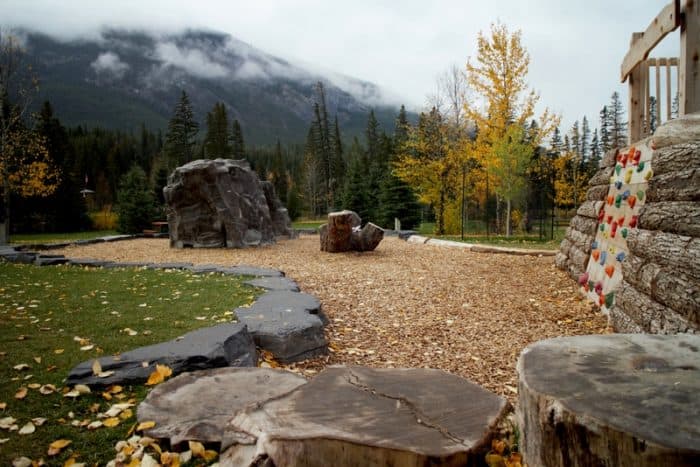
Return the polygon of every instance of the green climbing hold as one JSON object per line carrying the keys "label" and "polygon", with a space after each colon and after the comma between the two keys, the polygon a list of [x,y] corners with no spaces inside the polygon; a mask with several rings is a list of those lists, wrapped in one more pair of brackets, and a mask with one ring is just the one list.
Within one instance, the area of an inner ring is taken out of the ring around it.
{"label": "green climbing hold", "polygon": [[606,308],[610,308],[613,306],[614,302],[614,292],[611,292],[605,295],[605,304]]}

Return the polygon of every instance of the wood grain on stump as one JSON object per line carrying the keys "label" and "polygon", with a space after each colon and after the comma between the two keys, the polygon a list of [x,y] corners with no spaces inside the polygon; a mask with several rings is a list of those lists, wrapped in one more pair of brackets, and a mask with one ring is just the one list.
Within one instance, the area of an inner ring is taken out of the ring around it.
{"label": "wood grain on stump", "polygon": [[305,385],[283,397],[238,412],[228,426],[222,450],[228,448],[221,458],[222,465],[255,465],[265,458],[276,466],[346,466],[387,465],[406,466],[439,465],[478,465],[488,447],[493,428],[500,420],[508,406],[505,400],[462,378],[438,370],[416,369],[375,369],[356,367],[330,367]]}
{"label": "wood grain on stump", "polygon": [[519,401],[518,414],[524,439],[521,448],[529,465],[560,466],[673,466],[700,465],[700,336],[684,334],[669,336],[630,334],[557,338],[538,342],[523,350],[518,363],[519,383]]}

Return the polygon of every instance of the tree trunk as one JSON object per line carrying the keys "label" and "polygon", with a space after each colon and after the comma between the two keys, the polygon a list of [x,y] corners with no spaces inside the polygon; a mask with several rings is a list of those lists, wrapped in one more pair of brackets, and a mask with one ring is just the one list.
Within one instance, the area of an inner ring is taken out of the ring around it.
{"label": "tree trunk", "polygon": [[511,227],[511,200],[509,199],[507,200],[506,215],[506,237],[510,237],[512,232]]}
{"label": "tree trunk", "polygon": [[700,337],[691,335],[655,336],[632,334],[617,334],[557,338],[538,342],[523,350],[519,360],[518,416],[524,439],[520,445],[528,465],[586,467],[613,465],[623,467],[687,466],[700,464],[700,449],[697,440],[700,435],[700,399],[696,396],[700,388],[700,372],[695,370]]}

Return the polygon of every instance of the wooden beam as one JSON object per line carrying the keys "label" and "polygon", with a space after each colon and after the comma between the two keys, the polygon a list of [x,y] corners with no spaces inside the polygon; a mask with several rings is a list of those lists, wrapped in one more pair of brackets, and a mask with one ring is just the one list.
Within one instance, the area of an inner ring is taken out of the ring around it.
{"label": "wooden beam", "polygon": [[700,111],[700,6],[696,0],[685,0],[682,9],[681,40],[679,74],[679,116]]}
{"label": "wooden beam", "polygon": [[632,45],[624,58],[621,68],[621,82],[624,82],[635,66],[647,58],[650,51],[669,33],[677,28],[680,24],[679,11],[679,0],[674,0],[665,7],[664,7],[643,33],[633,33],[636,34],[641,34],[641,38]]}
{"label": "wooden beam", "polygon": [[[655,67],[655,88],[656,94],[655,96],[656,100],[655,113],[655,120],[657,128],[661,123],[661,114],[660,110],[661,104],[661,97],[660,74],[660,64],[658,60]],[[649,127],[649,131],[651,134],[651,127]],[[648,119],[651,121],[651,114]],[[649,108],[649,113],[651,110]]]}
{"label": "wooden beam", "polygon": [[[628,143],[632,144],[641,139],[644,117],[644,99],[645,85],[643,77],[643,71],[646,67],[641,64],[637,64],[630,73],[628,82],[629,88],[629,104],[628,108],[629,116],[629,139]],[[643,33],[632,33],[631,48],[633,48],[643,35]]]}
{"label": "wooden beam", "polygon": [[660,66],[668,65],[673,66],[678,66],[679,60],[677,57],[673,57],[669,58],[648,58],[646,61],[648,65],[653,66],[659,65]]}

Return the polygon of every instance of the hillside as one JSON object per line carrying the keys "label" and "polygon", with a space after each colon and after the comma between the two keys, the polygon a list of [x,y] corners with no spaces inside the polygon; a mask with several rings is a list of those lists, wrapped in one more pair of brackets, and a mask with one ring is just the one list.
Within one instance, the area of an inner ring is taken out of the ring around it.
{"label": "hillside", "polygon": [[165,129],[181,90],[185,90],[190,97],[196,117],[201,126],[216,101],[224,101],[231,119],[236,118],[241,123],[247,143],[272,145],[278,137],[282,142],[303,142],[311,120],[316,82],[324,82],[330,116],[337,114],[344,137],[359,136],[364,132],[368,112],[373,107],[381,126],[390,132],[398,110],[397,106],[374,104],[381,101],[381,90],[374,84],[346,77],[328,78],[263,52],[226,34],[213,32],[189,31],[176,35],[159,35],[143,32],[109,30],[104,32],[98,40],[60,41],[39,33],[23,31],[27,53],[40,79],[40,94],[37,104],[49,99],[62,123],[71,126],[81,124],[131,131],[143,124],[152,129]]}

